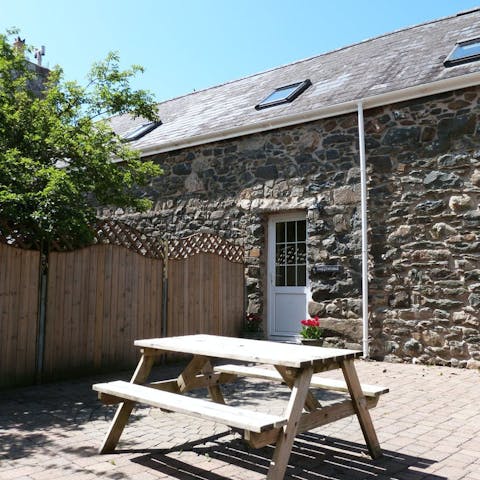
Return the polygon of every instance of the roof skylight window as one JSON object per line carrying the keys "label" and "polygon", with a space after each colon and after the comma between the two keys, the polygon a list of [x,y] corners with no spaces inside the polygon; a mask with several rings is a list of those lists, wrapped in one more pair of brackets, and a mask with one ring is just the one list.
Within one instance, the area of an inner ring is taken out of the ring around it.
{"label": "roof skylight window", "polygon": [[445,67],[449,67],[470,62],[480,60],[480,38],[476,38],[462,42],[458,42],[454,48],[450,53],[444,62]]}
{"label": "roof skylight window", "polygon": [[302,93],[312,84],[308,78],[307,80],[293,84],[277,88],[272,93],[262,100],[259,104],[255,106],[255,109],[259,110],[282,104],[291,102],[295,99]]}
{"label": "roof skylight window", "polygon": [[157,122],[148,122],[140,125],[136,127],[132,130],[127,132],[123,137],[123,140],[128,142],[137,140],[153,130],[159,126],[163,122],[159,121]]}

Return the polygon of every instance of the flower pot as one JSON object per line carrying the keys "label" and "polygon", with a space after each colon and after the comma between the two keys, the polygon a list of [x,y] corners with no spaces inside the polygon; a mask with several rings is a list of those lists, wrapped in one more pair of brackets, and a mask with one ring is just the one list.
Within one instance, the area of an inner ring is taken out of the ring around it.
{"label": "flower pot", "polygon": [[324,339],[323,338],[317,339],[313,339],[301,338],[300,340],[303,345],[314,346],[323,346]]}

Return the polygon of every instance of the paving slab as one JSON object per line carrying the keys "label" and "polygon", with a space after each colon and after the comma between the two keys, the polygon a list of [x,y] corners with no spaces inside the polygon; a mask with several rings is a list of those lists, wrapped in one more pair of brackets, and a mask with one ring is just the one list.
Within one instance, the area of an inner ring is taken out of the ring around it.
{"label": "paving slab", "polygon": [[[71,381],[0,391],[0,480],[110,479],[115,480],[129,479],[142,480],[166,479],[189,480],[255,480],[265,478],[273,448],[269,447],[256,450],[245,445],[238,434],[223,425],[143,406],[135,409],[115,453],[101,456],[97,452],[115,411],[115,406],[103,406],[90,388],[93,383],[118,379],[129,379],[129,371]],[[391,392],[382,396],[378,406],[370,412],[385,456],[374,461],[369,457],[356,417],[350,417],[299,436],[296,440],[285,478],[300,480],[334,479],[449,480],[480,480],[480,375],[478,371],[441,367],[356,361],[357,369],[361,382],[388,386]],[[225,387],[225,393],[228,403],[277,414],[281,413],[290,395],[284,386],[260,380],[243,380]],[[181,367],[176,365],[153,370],[157,379],[174,377]],[[338,371],[327,376],[339,378]],[[333,394],[320,399],[328,402]]]}

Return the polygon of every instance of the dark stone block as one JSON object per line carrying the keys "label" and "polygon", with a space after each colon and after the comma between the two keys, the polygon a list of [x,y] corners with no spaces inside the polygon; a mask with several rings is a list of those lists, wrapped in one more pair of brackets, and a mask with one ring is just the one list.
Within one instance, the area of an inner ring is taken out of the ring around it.
{"label": "dark stone block", "polygon": [[473,307],[473,308],[477,308],[480,307],[480,295],[472,293],[472,294],[469,295],[468,300],[469,305]]}
{"label": "dark stone block", "polygon": [[389,156],[369,156],[368,161],[369,165],[372,165],[374,172],[381,173],[386,173],[391,172],[392,168],[392,162]]}
{"label": "dark stone block", "polygon": [[338,150],[334,149],[330,149],[326,151],[326,159],[329,160],[334,160],[340,158],[340,155]]}
{"label": "dark stone block", "polygon": [[312,163],[313,161],[313,159],[311,155],[306,153],[302,153],[295,156],[295,161],[300,165],[307,163]]}
{"label": "dark stone block", "polygon": [[268,180],[277,179],[278,177],[278,171],[276,166],[274,165],[263,165],[265,166],[261,166],[257,167],[255,173],[256,177],[264,180]]}
{"label": "dark stone block", "polygon": [[476,270],[466,271],[464,275],[465,276],[465,280],[469,280],[478,281],[480,280],[480,269],[474,269]]}
{"label": "dark stone block", "polygon": [[421,137],[421,141],[424,142],[431,142],[435,137],[436,131],[434,128],[430,127],[424,127]]}
{"label": "dark stone block", "polygon": [[388,130],[383,139],[383,143],[390,146],[411,145],[418,143],[420,136],[421,131],[420,127],[416,126],[411,126],[407,127],[395,127]]}
{"label": "dark stone block", "polygon": [[333,295],[332,294],[332,285],[327,285],[329,284],[321,283],[323,284],[318,284],[313,287],[312,294],[312,300],[315,302],[321,302],[327,300],[332,299]]}
{"label": "dark stone block", "polygon": [[399,163],[408,164],[412,164],[418,160],[418,156],[416,152],[403,152],[399,154],[397,158]]}
{"label": "dark stone block", "polygon": [[468,212],[463,215],[463,218],[468,221],[480,221],[480,211],[478,210],[473,210]]}
{"label": "dark stone block", "polygon": [[330,292],[336,297],[354,297],[360,295],[361,288],[361,284],[358,282],[353,282],[351,279],[343,281],[338,281],[334,286]]}
{"label": "dark stone block", "polygon": [[191,164],[187,163],[181,163],[173,166],[172,170],[173,174],[182,176],[184,175],[188,175],[192,172]]}
{"label": "dark stone block", "polygon": [[380,142],[370,136],[367,136],[365,140],[365,146],[367,150],[375,149],[376,148],[380,147]]}
{"label": "dark stone block", "polygon": [[435,189],[440,189],[460,187],[463,186],[463,182],[460,177],[455,174],[450,172],[432,171],[426,175],[423,181],[424,185],[430,188]]}
{"label": "dark stone block", "polygon": [[352,143],[356,141],[356,137],[352,135],[340,134],[332,134],[325,138],[323,142],[323,146],[326,147],[338,144]]}
{"label": "dark stone block", "polygon": [[464,135],[473,135],[476,127],[476,119],[475,115],[463,115],[458,117],[441,119],[438,124],[438,138],[440,145],[440,149],[443,151],[449,148],[452,140],[457,137]]}
{"label": "dark stone block", "polygon": [[428,200],[419,204],[415,207],[415,210],[418,211],[425,213],[434,213],[438,212],[444,208],[445,207],[445,203],[441,200]]}

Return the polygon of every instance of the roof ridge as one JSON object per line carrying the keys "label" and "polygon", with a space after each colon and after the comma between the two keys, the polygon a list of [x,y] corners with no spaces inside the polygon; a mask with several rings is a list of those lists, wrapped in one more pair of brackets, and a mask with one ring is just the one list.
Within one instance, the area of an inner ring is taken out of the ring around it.
{"label": "roof ridge", "polygon": [[161,105],[169,102],[175,100],[200,93],[208,90],[212,90],[218,88],[247,79],[252,78],[290,66],[309,61],[313,59],[331,54],[385,37],[393,35],[403,31],[406,31],[423,26],[440,22],[460,16],[480,11],[480,6],[447,16],[413,25],[407,27],[403,27],[389,32],[372,37],[347,45],[302,59],[298,60],[258,72],[253,74],[247,75],[215,85],[181,95],[160,102],[156,105]]}

